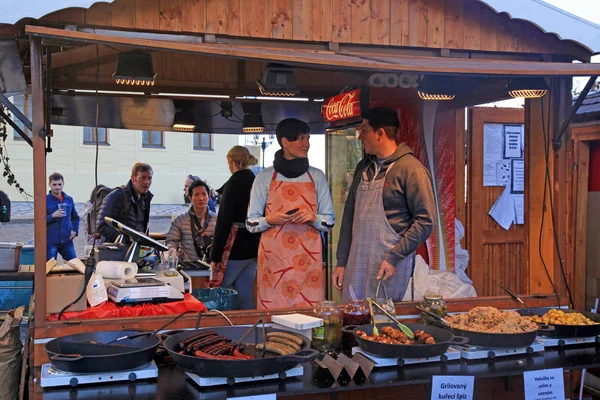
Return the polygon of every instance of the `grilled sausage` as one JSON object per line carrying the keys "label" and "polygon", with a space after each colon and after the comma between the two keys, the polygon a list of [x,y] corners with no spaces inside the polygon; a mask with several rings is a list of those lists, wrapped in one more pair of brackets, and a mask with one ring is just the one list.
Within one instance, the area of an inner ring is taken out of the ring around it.
{"label": "grilled sausage", "polygon": [[266,334],[268,338],[274,337],[278,337],[286,339],[296,343],[297,344],[301,346],[304,342],[302,338],[297,335],[291,333],[285,332],[270,332]]}
{"label": "grilled sausage", "polygon": [[287,355],[295,353],[294,349],[290,347],[280,343],[270,342],[268,342],[264,344],[263,343],[257,344],[256,347],[258,350],[262,350],[264,348],[268,351],[281,355]]}
{"label": "grilled sausage", "polygon": [[216,335],[216,332],[212,331],[207,331],[209,332],[203,332],[196,335],[193,335],[179,342],[180,349],[183,349],[191,343],[201,339],[212,335]]}
{"label": "grilled sausage", "polygon": [[296,351],[300,351],[302,347],[295,342],[278,336],[272,336],[268,338],[268,342],[273,342],[283,344],[292,348]]}
{"label": "grilled sausage", "polygon": [[216,335],[217,336],[211,336],[200,341],[196,342],[192,345],[187,347],[190,348],[190,353],[192,353],[198,350],[202,350],[204,348],[208,346],[216,343],[223,340],[224,339],[220,336]]}
{"label": "grilled sausage", "polygon": [[212,355],[199,350],[198,350],[194,352],[194,355],[199,358],[205,359],[216,360],[241,360],[243,359],[237,357],[226,355]]}
{"label": "grilled sausage", "polygon": [[235,348],[232,353],[233,356],[243,359],[255,359],[252,356],[241,353],[238,348]]}

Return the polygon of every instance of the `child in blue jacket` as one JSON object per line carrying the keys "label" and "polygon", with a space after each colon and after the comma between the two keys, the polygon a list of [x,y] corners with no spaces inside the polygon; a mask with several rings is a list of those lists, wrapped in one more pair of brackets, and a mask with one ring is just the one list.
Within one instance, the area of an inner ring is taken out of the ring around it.
{"label": "child in blue jacket", "polygon": [[49,176],[49,184],[50,190],[46,197],[47,221],[47,259],[56,258],[59,252],[64,260],[70,260],[76,258],[76,254],[73,243],[73,239],[78,235],[79,225],[79,218],[72,198],[63,192],[64,183],[64,179],[62,175],[55,172]]}

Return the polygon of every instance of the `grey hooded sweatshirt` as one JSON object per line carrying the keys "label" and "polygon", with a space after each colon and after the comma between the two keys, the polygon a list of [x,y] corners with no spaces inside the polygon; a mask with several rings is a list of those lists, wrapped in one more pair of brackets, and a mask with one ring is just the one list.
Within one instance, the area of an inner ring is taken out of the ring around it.
{"label": "grey hooded sweatshirt", "polygon": [[[415,158],[411,150],[405,143],[401,143],[393,154],[380,161],[381,166],[377,174],[376,180],[384,179],[386,171],[391,164],[396,162],[387,175],[383,191],[383,204],[386,216],[391,226],[400,236],[400,240],[390,251],[384,259],[395,266],[405,257],[416,250],[421,244],[427,240],[433,231],[436,208],[431,179],[428,169]],[[345,204],[336,257],[338,266],[346,266],[348,260],[353,234],[352,230],[357,189],[364,172],[370,181],[378,169],[378,160],[374,155],[365,158],[357,165],[351,187]]]}

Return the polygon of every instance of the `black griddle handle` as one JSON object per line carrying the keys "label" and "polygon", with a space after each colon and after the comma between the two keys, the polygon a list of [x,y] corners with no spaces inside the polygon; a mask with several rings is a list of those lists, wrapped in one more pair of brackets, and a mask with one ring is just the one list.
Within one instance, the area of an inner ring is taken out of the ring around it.
{"label": "black griddle handle", "polygon": [[303,363],[311,361],[315,359],[320,355],[319,351],[312,349],[305,349],[292,354],[278,357],[274,358],[280,363],[294,362]]}
{"label": "black griddle handle", "polygon": [[469,338],[461,336],[455,336],[449,341],[453,344],[460,345],[464,345],[468,343],[469,342]]}
{"label": "black griddle handle", "polygon": [[85,358],[84,356],[80,355],[54,355],[50,358],[52,361],[69,362],[73,362],[81,360]]}

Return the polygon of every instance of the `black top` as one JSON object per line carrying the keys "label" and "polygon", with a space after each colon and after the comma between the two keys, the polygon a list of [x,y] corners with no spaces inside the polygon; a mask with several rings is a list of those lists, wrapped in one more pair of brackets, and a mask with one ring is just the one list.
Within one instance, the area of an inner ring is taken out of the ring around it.
{"label": "black top", "polygon": [[[255,177],[254,173],[248,169],[244,169],[234,173],[230,178],[223,186],[222,198],[219,208],[212,248],[211,259],[212,262],[220,262],[222,257],[224,248],[233,223],[245,224],[250,197],[251,190]],[[230,254],[229,259],[234,260],[242,260],[255,258],[257,257],[260,234],[253,234],[249,232],[244,228],[240,226]]]}

